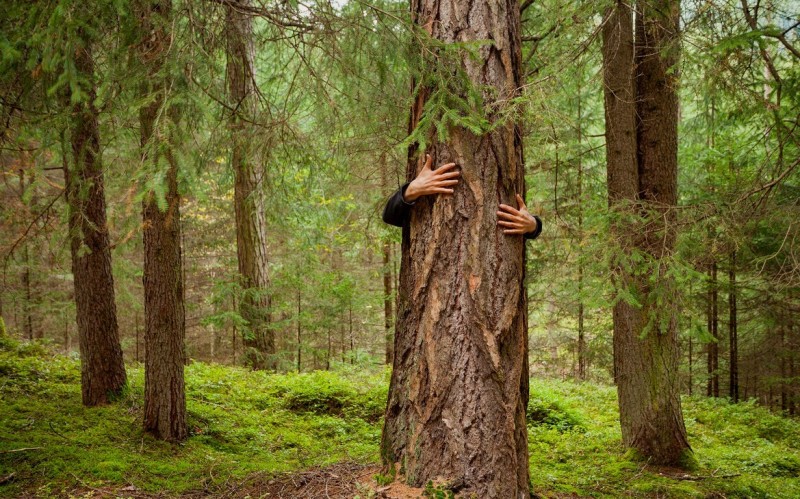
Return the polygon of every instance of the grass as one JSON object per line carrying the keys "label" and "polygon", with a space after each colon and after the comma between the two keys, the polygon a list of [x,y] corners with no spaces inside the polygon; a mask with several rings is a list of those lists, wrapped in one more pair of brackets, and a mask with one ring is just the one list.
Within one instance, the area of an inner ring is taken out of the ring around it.
{"label": "grass", "polygon": [[[271,374],[197,362],[186,367],[187,402],[190,439],[180,446],[156,441],[141,431],[143,374],[141,365],[129,366],[129,388],[115,405],[85,409],[80,402],[80,368],[76,359],[50,353],[45,346],[0,339],[0,479],[15,474],[0,490],[0,496],[66,496],[77,487],[135,486],[139,491],[177,495],[191,491],[213,490],[256,474],[270,475],[347,461],[376,463],[388,378],[388,371],[361,372],[357,370],[300,374]],[[621,446],[614,387],[532,378],[528,415],[531,480],[535,491],[544,497],[572,495],[595,497],[800,497],[800,422],[771,413],[751,403],[731,404],[722,399],[684,398],[685,420],[700,468],[687,476],[676,470],[654,468],[630,459]]]}

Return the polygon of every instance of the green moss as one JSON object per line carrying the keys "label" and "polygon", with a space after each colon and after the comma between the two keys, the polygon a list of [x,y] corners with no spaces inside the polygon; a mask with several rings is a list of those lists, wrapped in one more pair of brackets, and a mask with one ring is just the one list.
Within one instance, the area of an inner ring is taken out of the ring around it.
{"label": "green moss", "polygon": [[697,471],[700,467],[699,462],[691,449],[685,449],[681,454],[679,458],[679,467],[684,470],[689,471]]}
{"label": "green moss", "polygon": [[[193,491],[213,491],[255,473],[266,475],[349,460],[378,463],[382,416],[389,381],[386,371],[297,374],[273,374],[211,364],[194,363],[186,367],[187,407],[190,438],[179,446],[155,440],[142,431],[143,370],[141,364],[128,367],[129,384],[113,405],[89,409],[81,405],[80,366],[76,360],[52,353],[47,345],[0,338],[0,452],[28,448],[32,450],[0,454],[0,477],[15,473],[17,479],[0,487],[0,496],[69,496],[78,476],[84,485],[97,488],[133,486],[145,492],[177,495]],[[684,456],[696,462],[690,471],[665,470],[648,466],[646,461],[622,448],[615,389],[611,386],[532,378],[528,433],[532,491],[544,496],[569,495],[600,497],[800,497],[800,421],[775,414],[751,402],[732,404],[724,400],[693,397],[682,399],[689,440],[696,453]],[[702,478],[695,480],[675,479],[676,472]]]}

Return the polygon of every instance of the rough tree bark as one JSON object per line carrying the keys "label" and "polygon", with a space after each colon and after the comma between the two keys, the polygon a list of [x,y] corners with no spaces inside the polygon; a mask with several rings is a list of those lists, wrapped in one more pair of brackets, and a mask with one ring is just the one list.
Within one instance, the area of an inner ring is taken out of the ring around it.
{"label": "rough tree bark", "polygon": [[[515,204],[514,193],[525,194],[521,132],[514,123],[504,122],[482,137],[460,128],[450,129],[448,144],[435,143],[426,151],[432,155],[434,164],[456,161],[463,175],[452,196],[426,197],[417,201],[408,226],[404,227],[393,368],[381,450],[385,465],[400,464],[408,484],[419,486],[437,477],[447,481],[451,489],[484,498],[526,498],[530,496],[525,412],[528,396],[526,298],[523,287],[524,249],[522,237],[505,236],[496,226],[498,203]],[[477,51],[477,59],[463,53],[458,62],[472,83],[482,88],[487,110],[520,94],[520,24],[518,3],[510,0],[470,1],[412,0],[413,21],[443,43],[492,40]],[[412,108],[409,126],[413,130],[419,122],[429,90],[420,92]],[[424,157],[411,146],[406,177],[414,178],[423,165]]]}
{"label": "rough tree bark", "polygon": [[108,403],[113,396],[120,393],[128,383],[119,338],[109,236],[107,225],[102,162],[100,155],[100,138],[97,109],[95,105],[94,61],[89,42],[75,51],[75,69],[92,84],[82,91],[87,92],[85,100],[73,104],[70,123],[71,161],[63,161],[66,187],[66,198],[69,209],[69,235],[81,364],[81,380],[83,405],[91,406]]}
{"label": "rough tree bark", "polygon": [[141,143],[143,160],[147,166],[157,170],[166,162],[167,169],[166,210],[160,209],[154,193],[149,193],[143,201],[143,211],[145,330],[145,385],[144,428],[157,438],[174,442],[182,441],[187,437],[184,365],[185,314],[181,246],[180,198],[177,182],[178,167],[172,152],[172,133],[164,120],[177,120],[177,112],[168,102],[167,88],[171,79],[164,74],[168,48],[171,42],[170,23],[172,6],[170,0],[143,0],[141,12],[142,41],[139,49],[147,76],[145,91],[148,102],[140,110]]}
{"label": "rough tree bark", "polygon": [[[237,241],[237,251],[240,280],[244,293],[240,302],[240,314],[247,322],[247,327],[242,330],[245,353],[245,363],[254,369],[271,369],[275,367],[275,346],[274,335],[270,328],[270,304],[268,268],[266,217],[262,188],[263,184],[264,169],[255,144],[258,136],[252,123],[257,113],[257,94],[255,76],[252,17],[228,2],[226,6],[226,44],[229,103],[232,109],[229,125],[232,141],[232,165],[235,175],[235,193],[234,197]],[[234,2],[245,8],[250,6],[250,0],[240,0]]]}
{"label": "rough tree bark", "polygon": [[[621,300],[614,307],[614,362],[619,401],[623,443],[654,464],[687,465],[692,461],[680,404],[678,366],[679,355],[675,311],[672,301],[674,282],[665,274],[666,266],[661,259],[668,259],[674,250],[677,194],[677,114],[678,0],[658,0],[638,3],[635,35],[630,4],[620,0],[609,11],[603,26],[603,52],[609,204],[616,217],[612,224],[612,233],[621,249],[620,262],[613,270],[616,286],[630,289],[639,297],[640,307]],[[632,268],[624,256],[634,250],[647,254],[652,265],[644,275]],[[649,273],[657,272],[655,288],[649,282]]]}

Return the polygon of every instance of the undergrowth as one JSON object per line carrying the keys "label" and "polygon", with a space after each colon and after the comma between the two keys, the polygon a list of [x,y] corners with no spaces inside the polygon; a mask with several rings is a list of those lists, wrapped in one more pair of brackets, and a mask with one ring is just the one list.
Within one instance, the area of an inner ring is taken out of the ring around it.
{"label": "undergrowth", "polygon": [[[134,487],[140,491],[176,496],[189,491],[210,493],[253,475],[265,476],[346,461],[376,463],[389,374],[383,370],[356,370],[299,374],[273,374],[214,364],[192,363],[186,367],[187,404],[190,438],[182,445],[171,445],[152,439],[141,431],[143,384],[142,365],[129,365],[129,388],[114,405],[85,409],[80,402],[80,367],[76,359],[52,353],[46,345],[0,338],[0,482],[0,496],[66,496],[75,488]],[[528,415],[531,486],[543,498],[570,495],[597,497],[800,497],[800,422],[774,414],[750,402],[731,404],[725,400],[700,397],[684,398],[684,417],[700,469],[690,472],[655,467],[629,459],[621,445],[614,387],[545,379],[531,379]],[[440,490],[426,490],[436,498]]]}

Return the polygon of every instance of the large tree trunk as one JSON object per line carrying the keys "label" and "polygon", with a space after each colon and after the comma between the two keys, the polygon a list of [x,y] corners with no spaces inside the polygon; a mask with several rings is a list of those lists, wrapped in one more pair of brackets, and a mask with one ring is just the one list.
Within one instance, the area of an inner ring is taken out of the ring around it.
{"label": "large tree trunk", "polygon": [[[418,199],[412,211],[410,225],[404,228],[393,371],[382,441],[382,458],[387,465],[401,464],[408,483],[417,486],[439,477],[448,481],[452,489],[484,498],[526,498],[530,496],[525,412],[528,395],[526,300],[523,286],[524,242],[520,236],[506,236],[496,228],[498,203],[515,204],[514,193],[524,194],[524,165],[520,129],[508,121],[482,137],[460,128],[449,129],[449,144],[433,144],[429,150],[435,164],[453,161],[460,166],[462,178],[453,195]],[[459,63],[473,84],[490,89],[483,92],[487,110],[520,94],[520,65],[519,4],[513,1],[413,0],[411,9],[414,21],[444,43],[493,39],[493,45],[480,48],[477,60],[463,53]],[[411,147],[406,175],[411,180],[422,167],[424,158]],[[427,93],[423,90],[412,107],[410,129],[418,125]]]}
{"label": "large tree trunk", "polygon": [[[245,363],[255,369],[275,368],[275,345],[273,332],[269,329],[270,317],[270,305],[267,248],[266,216],[262,191],[264,171],[257,149],[254,144],[259,137],[252,123],[256,117],[257,111],[252,18],[238,8],[228,4],[226,11],[227,66],[229,99],[232,110],[230,121],[232,144],[232,165],[235,175],[235,209],[238,265],[243,294],[240,304],[240,314],[247,322],[247,327],[242,330],[245,350]],[[242,7],[250,6],[249,0],[237,0]]]}
{"label": "large tree trunk", "polygon": [[[82,398],[84,405],[91,406],[107,403],[127,385],[126,374],[119,338],[111,260],[111,255],[104,195],[103,170],[100,154],[98,111],[94,104],[95,90],[93,85],[83,90],[89,93],[82,102],[73,104],[70,128],[72,162],[64,161],[67,201],[69,208],[69,234],[81,363]],[[75,52],[75,69],[90,82],[94,82],[94,60],[88,44]]]}
{"label": "large tree trunk", "polygon": [[169,78],[162,74],[170,40],[171,0],[145,0],[142,15],[142,55],[148,76],[148,103],[140,109],[141,145],[146,166],[157,171],[165,161],[168,168],[166,177],[165,210],[161,210],[154,193],[148,193],[143,202],[144,273],[143,277],[145,304],[145,384],[144,429],[158,438],[174,442],[182,441],[187,437],[184,367],[185,314],[181,246],[180,198],[177,182],[178,167],[171,150],[172,133],[162,120],[177,119],[177,112],[166,101]]}
{"label": "large tree trunk", "polygon": [[[614,306],[614,359],[623,443],[655,464],[687,465],[691,456],[680,405],[678,366],[679,355],[675,312],[674,285],[660,261],[669,258],[674,250],[677,194],[677,70],[678,0],[639,3],[635,35],[629,3],[618,1],[608,14],[603,29],[603,48],[609,205],[618,216],[611,227],[619,246],[621,262],[614,270],[615,283],[632,291],[639,299],[639,306],[621,300]],[[644,274],[633,269],[623,256],[635,250],[647,255],[651,265]],[[655,286],[650,282],[655,271]]]}

